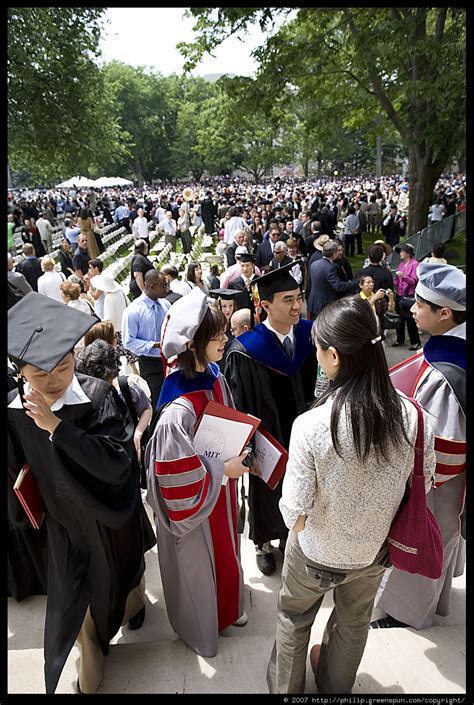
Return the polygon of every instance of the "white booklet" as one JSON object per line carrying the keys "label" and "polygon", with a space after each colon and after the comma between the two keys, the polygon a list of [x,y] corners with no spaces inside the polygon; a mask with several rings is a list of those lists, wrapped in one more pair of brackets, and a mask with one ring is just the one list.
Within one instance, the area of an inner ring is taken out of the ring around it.
{"label": "white booklet", "polygon": [[[198,454],[213,459],[219,459],[225,462],[230,459],[239,456],[247,440],[253,429],[252,424],[248,424],[204,413],[200,422],[194,438],[194,445]],[[221,484],[226,484],[228,480],[228,476],[224,476]]]}
{"label": "white booklet", "polygon": [[255,454],[260,472],[260,476],[264,481],[268,483],[282,455],[282,454],[258,429],[255,434]]}

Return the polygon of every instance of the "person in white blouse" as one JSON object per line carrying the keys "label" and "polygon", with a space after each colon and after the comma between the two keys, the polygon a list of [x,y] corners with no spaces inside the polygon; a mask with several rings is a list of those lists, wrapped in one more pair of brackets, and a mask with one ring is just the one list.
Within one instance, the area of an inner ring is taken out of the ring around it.
{"label": "person in white blouse", "polygon": [[63,273],[55,270],[55,262],[50,256],[44,256],[41,260],[41,268],[44,273],[38,279],[38,293],[48,296],[60,302],[64,301],[63,300],[60,288],[61,283],[65,281],[66,278]]}
{"label": "person in white blouse", "polygon": [[[307,650],[312,626],[326,592],[334,588],[334,607],[326,626],[321,645],[312,646],[310,659],[319,693],[350,693],[364,652],[374,600],[388,560],[386,538],[405,491],[406,484],[414,465],[414,448],[418,424],[417,410],[409,400],[392,386],[376,321],[370,308],[358,295],[333,301],[323,309],[313,325],[312,336],[316,345],[318,362],[330,380],[328,389],[309,410],[296,418],[292,427],[288,462],[279,505],[285,524],[290,530],[286,547],[279,598],[276,637],[267,672],[270,693],[304,693]],[[436,461],[433,431],[424,411],[424,471],[426,492],[431,488]]]}

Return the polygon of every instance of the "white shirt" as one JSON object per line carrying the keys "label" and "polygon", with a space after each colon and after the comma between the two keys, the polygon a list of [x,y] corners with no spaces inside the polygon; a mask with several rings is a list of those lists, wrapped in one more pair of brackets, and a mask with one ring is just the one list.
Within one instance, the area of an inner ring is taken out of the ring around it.
{"label": "white shirt", "polygon": [[155,217],[158,223],[160,223],[164,220],[166,216],[166,212],[164,208],[160,207],[157,207],[155,211]]}
{"label": "white shirt", "polygon": [[65,281],[65,277],[62,273],[55,271],[44,272],[42,276],[38,278],[38,293],[42,294],[60,302],[63,303],[62,295],[59,287],[62,282]]}
{"label": "white shirt", "polygon": [[169,220],[165,217],[159,224],[159,229],[169,235],[175,235],[177,227],[176,221],[173,219]]}
{"label": "white shirt", "polygon": [[104,309],[103,320],[110,320],[113,324],[115,332],[121,330],[123,312],[127,309],[128,300],[124,292],[120,290],[115,292],[104,292]]}
{"label": "white shirt", "polygon": [[179,294],[183,296],[189,293],[193,289],[189,284],[178,279],[170,281],[169,288],[171,292]]}
{"label": "white shirt", "polygon": [[227,244],[232,244],[234,241],[234,236],[238,230],[243,230],[248,226],[245,222],[242,217],[237,216],[233,216],[225,222],[224,231],[224,242]]}
{"label": "white shirt", "polygon": [[46,218],[40,218],[36,221],[36,225],[39,231],[41,240],[47,240],[51,238],[53,231],[51,224]]}
{"label": "white shirt", "polygon": [[[81,404],[90,402],[91,401],[84,392],[75,375],[73,379],[63,396],[56,400],[50,408],[53,412],[61,409],[65,405]],[[8,406],[11,408],[23,408],[23,407],[20,395],[19,393]],[[28,382],[24,382],[24,394],[31,392],[32,388]]]}
{"label": "white shirt", "polygon": [[137,216],[133,222],[133,230],[136,234],[138,238],[144,238],[149,239],[148,220],[144,217]]}
{"label": "white shirt", "polygon": [[292,325],[288,333],[282,334],[276,330],[271,326],[267,317],[263,322],[266,327],[278,337],[279,341],[283,344],[286,337],[289,337],[292,344],[294,347],[294,329]]}

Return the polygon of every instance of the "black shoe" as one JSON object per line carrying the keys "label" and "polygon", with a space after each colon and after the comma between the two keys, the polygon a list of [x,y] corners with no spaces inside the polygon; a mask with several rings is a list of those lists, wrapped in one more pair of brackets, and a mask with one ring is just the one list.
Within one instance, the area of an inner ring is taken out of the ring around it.
{"label": "black shoe", "polygon": [[145,606],[143,606],[142,609],[131,618],[128,623],[128,628],[132,630],[136,630],[141,628],[144,622],[145,616]]}
{"label": "black shoe", "polygon": [[404,343],[395,342],[391,344],[391,347],[399,347],[404,345]]}
{"label": "black shoe", "polygon": [[415,351],[419,350],[422,346],[421,347],[421,343],[420,343],[413,345],[409,347],[410,352],[411,351]]}
{"label": "black shoe", "polygon": [[395,627],[402,628],[411,626],[402,622],[401,622],[390,616],[374,621],[370,623],[369,628],[373,629],[384,628],[397,628]]}
{"label": "black shoe", "polygon": [[274,573],[276,569],[276,565],[275,560],[273,553],[264,553],[256,556],[257,566],[261,572],[265,575],[270,575]]}

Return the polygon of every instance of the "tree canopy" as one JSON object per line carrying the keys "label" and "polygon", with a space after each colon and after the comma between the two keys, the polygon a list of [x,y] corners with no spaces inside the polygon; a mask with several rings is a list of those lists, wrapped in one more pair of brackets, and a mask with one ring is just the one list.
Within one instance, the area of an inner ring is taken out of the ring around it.
{"label": "tree canopy", "polygon": [[[424,225],[433,187],[437,179],[451,159],[463,153],[465,129],[465,8],[441,8],[411,7],[404,8],[302,8],[260,47],[253,52],[259,63],[257,78],[260,85],[275,95],[290,90],[295,101],[313,95],[317,101],[326,94],[335,99],[334,107],[349,116],[355,106],[359,111],[359,116],[381,114],[394,126],[408,155],[411,186],[409,226],[413,232]],[[278,15],[287,17],[292,8],[192,8],[188,13],[196,18],[195,30],[198,36],[193,43],[179,45],[187,60],[185,67],[190,70],[206,52],[212,52],[227,36],[244,32],[251,23],[258,22],[262,29],[271,27]]]}
{"label": "tree canopy", "polygon": [[122,150],[118,126],[110,114],[110,101],[102,74],[96,62],[98,44],[102,27],[103,8],[37,7],[8,8],[8,46],[7,69],[8,99],[8,161],[14,169],[25,168],[39,179],[51,180],[61,175],[87,171],[99,166],[109,152]]}
{"label": "tree canopy", "polygon": [[271,31],[263,45],[254,51],[259,67],[254,77],[223,77],[213,83],[185,74],[164,76],[148,67],[133,67],[116,61],[100,66],[98,44],[104,21],[105,8],[8,8],[8,122],[9,164],[17,171],[30,173],[37,181],[55,182],[81,172],[91,177],[116,172],[142,182],[227,173],[240,168],[257,180],[274,167],[299,160],[305,176],[316,162],[320,169],[360,173],[373,171],[375,142],[380,136],[386,153],[409,157],[410,199],[409,232],[423,228],[434,183],[454,158],[462,162],[465,151],[465,8],[192,8],[187,12],[195,18],[196,41],[179,45],[189,70],[230,35],[242,36],[253,22]]}

